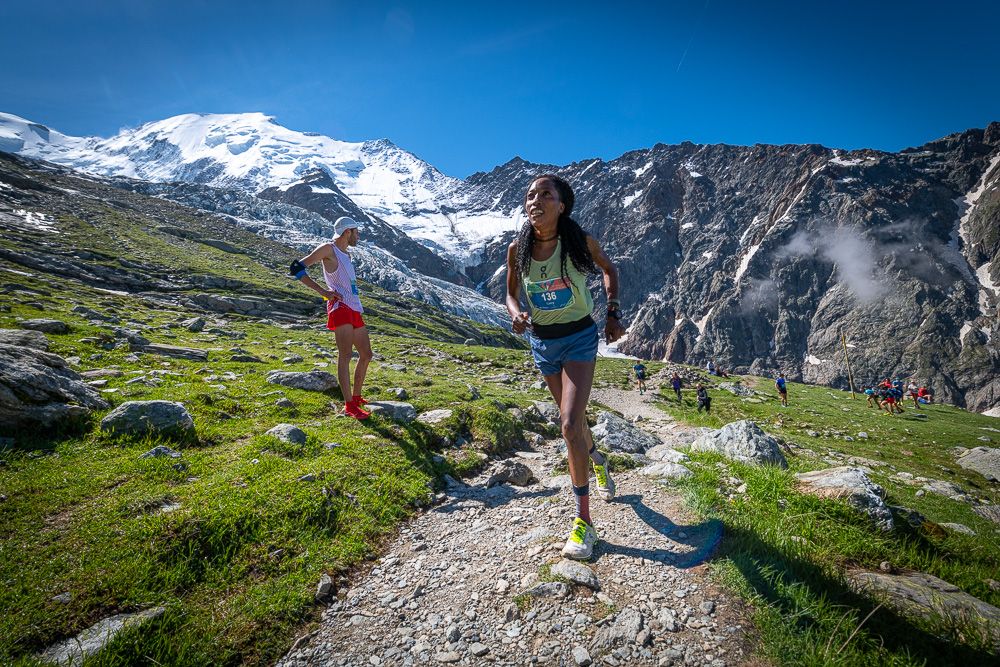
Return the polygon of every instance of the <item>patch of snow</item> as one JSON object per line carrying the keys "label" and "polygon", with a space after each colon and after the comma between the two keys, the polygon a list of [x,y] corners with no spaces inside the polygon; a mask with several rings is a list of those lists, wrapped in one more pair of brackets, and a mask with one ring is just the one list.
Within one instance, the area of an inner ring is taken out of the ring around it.
{"label": "patch of snow", "polygon": [[650,161],[641,168],[635,170],[635,177],[638,178],[648,171],[653,165],[653,161]]}
{"label": "patch of snow", "polygon": [[674,325],[674,329],[675,329],[686,319],[682,316],[676,318],[675,321]]}
{"label": "patch of snow", "polygon": [[320,194],[338,194],[336,191],[330,188],[326,188],[313,186],[310,187],[313,193]]}
{"label": "patch of snow", "polygon": [[706,260],[711,260],[715,253],[711,251],[707,251],[702,253],[702,257],[706,258]]}
{"label": "patch of snow", "polygon": [[[968,224],[972,213],[979,199],[986,189],[994,172],[1000,164],[1000,152],[992,158],[990,163],[976,187],[965,195],[955,200],[960,212],[960,217],[951,235],[950,246],[957,251],[959,245],[959,238],[964,246],[969,246],[971,242],[969,236]],[[990,305],[990,298],[998,296],[998,286],[993,283],[988,274],[990,261],[979,267],[973,267],[975,279],[979,286],[979,303],[981,312],[986,315]]]}
{"label": "patch of snow", "polygon": [[982,415],[996,418],[1000,418],[1000,405],[999,405],[983,412]]}
{"label": "patch of snow", "polygon": [[503,272],[506,270],[506,263],[501,263],[491,277],[491,280],[494,280],[504,273]]}
{"label": "patch of snow", "polygon": [[691,228],[695,226],[695,223],[691,222],[686,222],[688,223],[684,223],[681,225],[681,229],[687,229]]}
{"label": "patch of snow", "polygon": [[842,166],[856,166],[862,164],[866,160],[863,158],[850,158],[846,159],[842,158],[838,155],[830,160],[830,163]]}
{"label": "patch of snow", "polygon": [[819,365],[824,362],[814,355],[808,354],[805,358],[806,362],[812,365]]}
{"label": "patch of snow", "polygon": [[641,189],[636,191],[633,195],[625,196],[622,201],[623,203],[623,208],[627,208],[638,198],[643,194],[644,190]]}
{"label": "patch of snow", "polygon": [[700,334],[696,337],[696,341],[700,341],[704,333],[705,328],[708,320],[714,310],[714,306],[712,306],[703,318],[694,323],[697,328]]}
{"label": "patch of snow", "polygon": [[45,214],[24,209],[17,209],[12,212],[14,216],[22,220],[23,224],[15,222],[13,224],[18,227],[31,230],[54,234],[60,234],[57,228],[55,219]]}
{"label": "patch of snow", "polygon": [[734,283],[739,283],[740,279],[747,269],[750,262],[760,247],[760,242],[751,247],[742,257],[740,263],[734,276]]}

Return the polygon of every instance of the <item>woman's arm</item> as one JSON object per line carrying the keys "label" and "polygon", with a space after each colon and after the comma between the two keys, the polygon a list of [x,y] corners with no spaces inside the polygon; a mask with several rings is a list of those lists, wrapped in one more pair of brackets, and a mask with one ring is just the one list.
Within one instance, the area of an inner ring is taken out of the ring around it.
{"label": "woman's arm", "polygon": [[[609,305],[609,310],[612,310],[611,305],[618,305],[618,273],[616,268],[593,236],[587,235],[588,247],[596,264],[601,270],[603,274],[603,281]],[[616,341],[625,334],[625,330],[616,317],[608,316],[605,327],[605,338],[608,343]]]}
{"label": "woman's arm", "polygon": [[516,241],[509,244],[507,256],[507,293],[505,301],[508,312],[512,320],[513,333],[522,334],[530,324],[530,314],[523,310],[519,297],[521,287],[520,278],[516,266],[516,252],[517,246]]}

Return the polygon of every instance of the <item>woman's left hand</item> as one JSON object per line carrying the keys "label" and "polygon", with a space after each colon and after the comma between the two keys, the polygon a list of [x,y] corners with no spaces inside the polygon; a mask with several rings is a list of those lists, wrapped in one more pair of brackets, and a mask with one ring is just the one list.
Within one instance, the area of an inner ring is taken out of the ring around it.
{"label": "woman's left hand", "polygon": [[612,343],[620,338],[625,334],[625,330],[617,319],[613,318],[608,318],[605,327],[605,338],[607,343]]}

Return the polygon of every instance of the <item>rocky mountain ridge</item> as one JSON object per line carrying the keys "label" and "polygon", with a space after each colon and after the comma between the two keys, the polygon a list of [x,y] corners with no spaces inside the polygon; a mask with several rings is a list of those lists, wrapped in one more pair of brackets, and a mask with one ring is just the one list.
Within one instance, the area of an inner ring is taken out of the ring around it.
{"label": "rocky mountain ridge", "polygon": [[[259,198],[329,217],[339,211],[365,211],[378,244],[401,259],[399,268],[379,283],[397,289],[419,279],[421,273],[462,284],[466,279],[497,301],[503,299],[505,248],[518,225],[522,194],[534,174],[551,171],[564,175],[577,190],[576,218],[601,241],[621,271],[623,300],[631,330],[619,349],[638,356],[701,363],[713,358],[726,368],[765,374],[782,370],[791,377],[838,386],[848,385],[841,333],[847,337],[857,382],[905,374],[932,385],[940,398],[978,410],[1000,409],[1000,360],[996,310],[1000,276],[1000,122],[895,153],[871,150],[844,151],[816,145],[658,145],[609,160],[586,160],[562,167],[534,164],[519,158],[464,180],[451,179],[383,140],[348,149],[327,138],[289,131],[257,113],[231,116],[177,117],[83,146],[36,124],[1,118],[6,147],[102,173],[121,168],[111,157],[150,162],[144,176],[251,188],[272,183]],[[122,147],[139,140],[166,148],[162,155]],[[465,273],[454,272],[433,255],[447,254]],[[393,227],[432,250],[428,254],[414,248]],[[240,161],[256,150],[257,172]],[[292,143],[286,153],[274,153],[277,138]],[[500,322],[502,310],[484,309]],[[84,156],[110,150],[104,158]]]}

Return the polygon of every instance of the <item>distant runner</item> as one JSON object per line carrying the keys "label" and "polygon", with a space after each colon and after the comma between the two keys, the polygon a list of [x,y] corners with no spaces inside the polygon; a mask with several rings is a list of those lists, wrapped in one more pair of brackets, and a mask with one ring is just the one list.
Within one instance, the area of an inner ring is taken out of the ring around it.
{"label": "distant runner", "polygon": [[907,386],[907,394],[912,400],[916,409],[921,409],[919,405],[918,397],[918,393],[919,389],[914,380],[911,378]]}
{"label": "distant runner", "polygon": [[786,380],[783,373],[779,373],[779,375],[775,382],[776,387],[781,399],[781,405],[787,407],[788,405]]}
{"label": "distant runner", "polygon": [[[320,245],[307,256],[290,264],[290,274],[327,299],[328,329],[334,331],[338,352],[338,379],[345,401],[344,413],[362,421],[371,414],[361,407],[366,402],[361,395],[367,369],[373,356],[368,331],[362,316],[363,308],[359,299],[355,273],[348,249],[357,245],[359,238],[358,224],[350,217],[339,217],[335,223],[334,242]],[[307,274],[307,268],[317,263],[322,263],[323,275],[327,288],[323,288]],[[359,355],[354,374],[353,394],[350,369],[353,347]]]}
{"label": "distant runner", "polygon": [[[596,240],[588,234],[571,218],[575,197],[571,186],[559,176],[543,175],[532,180],[523,204],[528,220],[508,248],[506,304],[515,334],[528,331],[533,357],[560,409],[562,433],[567,444],[569,466],[577,512],[571,533],[562,551],[563,556],[578,559],[589,558],[598,539],[590,513],[588,450],[597,479],[598,494],[607,501],[614,497],[615,489],[604,456],[596,450],[587,424],[585,411],[592,386],[598,346],[598,329],[592,318],[593,298],[587,284],[587,274],[601,272],[609,304],[604,332],[607,342],[613,342],[625,334],[620,322],[617,270]],[[523,286],[529,309],[524,310],[520,299]]]}
{"label": "distant runner", "polygon": [[697,398],[697,412],[701,412],[704,407],[706,414],[710,414],[711,398],[702,384],[698,384],[696,392]]}
{"label": "distant runner", "polygon": [[633,368],[637,382],[638,388],[641,395],[646,391],[646,386],[645,382],[646,378],[646,368],[641,361],[637,361]]}
{"label": "distant runner", "polygon": [[671,385],[677,397],[678,403],[682,403],[681,392],[682,380],[678,373],[675,371],[671,378]]}

